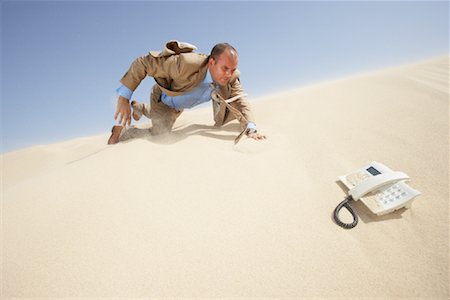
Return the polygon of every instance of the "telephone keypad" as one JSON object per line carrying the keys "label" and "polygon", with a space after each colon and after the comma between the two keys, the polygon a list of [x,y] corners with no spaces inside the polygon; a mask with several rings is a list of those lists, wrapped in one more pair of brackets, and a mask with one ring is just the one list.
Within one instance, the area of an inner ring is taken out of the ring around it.
{"label": "telephone keypad", "polygon": [[390,187],[385,190],[382,190],[377,193],[376,201],[378,202],[378,206],[381,207],[386,208],[393,205],[395,202],[406,196],[407,196],[407,192],[401,188],[398,184],[397,184]]}

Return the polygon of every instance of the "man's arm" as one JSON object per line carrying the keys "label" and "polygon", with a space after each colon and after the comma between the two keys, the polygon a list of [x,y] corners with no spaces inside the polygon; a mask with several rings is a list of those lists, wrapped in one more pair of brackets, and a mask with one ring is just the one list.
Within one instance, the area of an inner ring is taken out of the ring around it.
{"label": "man's arm", "polygon": [[[246,133],[248,137],[258,140],[265,139],[265,136],[258,133],[257,129],[251,109],[250,105],[246,99],[246,97],[243,97],[230,104],[235,107],[242,113],[246,120],[239,120],[242,126],[246,126]],[[240,83],[239,77],[231,83],[231,98],[239,94],[243,94],[244,91]]]}
{"label": "man's arm", "polygon": [[133,91],[137,88],[140,83],[146,76],[150,76],[156,78],[163,78],[167,79],[172,78],[177,78],[180,72],[180,65],[181,64],[177,63],[179,59],[178,55],[175,55],[167,57],[155,57],[150,54],[142,56],[133,61],[133,62],[128,70],[124,75],[120,81],[124,85],[129,89]]}
{"label": "man's arm", "polygon": [[[250,105],[247,100],[245,96],[244,96],[235,101],[232,102],[231,105],[239,110],[245,118],[245,120],[239,120],[239,121],[244,128],[249,124],[247,123],[253,123],[254,125],[254,120]],[[244,94],[244,91],[240,83],[240,82],[239,78],[237,78],[231,82],[231,89],[230,98],[231,98],[240,94]]]}
{"label": "man's arm", "polygon": [[115,115],[114,119],[124,126],[131,125],[131,115],[130,100],[132,94],[146,76],[165,78],[175,78],[180,71],[179,66],[176,62],[179,58],[177,56],[165,57],[155,57],[150,54],[140,57],[133,61],[129,69],[121,79],[122,86],[117,89],[117,92],[119,96]]}

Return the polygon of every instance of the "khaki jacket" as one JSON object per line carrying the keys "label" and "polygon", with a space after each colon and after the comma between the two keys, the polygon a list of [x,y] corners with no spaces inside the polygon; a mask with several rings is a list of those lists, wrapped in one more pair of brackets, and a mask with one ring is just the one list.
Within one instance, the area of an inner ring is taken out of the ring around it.
{"label": "khaki jacket", "polygon": [[[208,69],[208,55],[191,52],[197,48],[187,43],[181,43],[177,41],[171,41],[166,44],[166,48],[161,52],[152,51],[147,55],[137,58],[131,65],[129,69],[121,79],[121,83],[133,91],[137,88],[141,81],[147,76],[153,77],[158,88],[170,96],[178,96],[193,89],[202,82]],[[213,101],[215,126],[220,126],[236,118],[244,129],[248,122],[254,122],[250,107],[245,97],[244,96],[230,104],[240,111],[244,118],[233,115],[227,107],[223,104]],[[228,84],[224,86],[219,86],[219,93],[225,99],[233,97],[244,92],[239,80],[240,71],[236,70]]]}

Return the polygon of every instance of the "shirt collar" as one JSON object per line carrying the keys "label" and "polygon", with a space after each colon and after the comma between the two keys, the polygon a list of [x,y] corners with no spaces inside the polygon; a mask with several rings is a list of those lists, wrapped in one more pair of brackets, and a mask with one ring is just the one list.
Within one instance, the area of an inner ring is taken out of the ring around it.
{"label": "shirt collar", "polygon": [[213,80],[209,71],[209,70],[208,68],[204,81],[202,82],[207,83],[213,83]]}

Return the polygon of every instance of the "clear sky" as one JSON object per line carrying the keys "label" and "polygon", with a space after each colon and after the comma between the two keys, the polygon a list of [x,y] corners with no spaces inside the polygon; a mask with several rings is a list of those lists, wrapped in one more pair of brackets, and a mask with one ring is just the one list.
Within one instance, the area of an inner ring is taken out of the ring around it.
{"label": "clear sky", "polygon": [[[85,136],[107,133],[114,123],[115,101],[115,90],[119,85],[119,81],[134,59],[153,50],[159,50],[166,41],[173,39],[190,42],[198,47],[199,52],[208,53],[216,43],[228,41],[239,51],[241,81],[251,101],[261,95],[362,72],[422,60],[449,53],[449,5],[447,1],[431,2],[356,2],[189,2],[67,1],[29,2],[9,1],[1,3],[1,138],[1,153],[38,144],[45,144]],[[146,102],[154,79],[146,78],[136,91],[133,98]]]}

